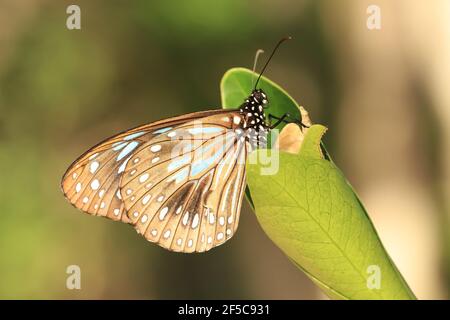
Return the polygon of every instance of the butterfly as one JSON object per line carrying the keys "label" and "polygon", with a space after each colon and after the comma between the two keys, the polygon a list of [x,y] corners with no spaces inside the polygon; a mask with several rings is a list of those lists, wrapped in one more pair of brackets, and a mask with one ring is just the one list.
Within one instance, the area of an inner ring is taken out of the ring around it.
{"label": "butterfly", "polygon": [[197,112],[163,120],[130,129],[104,140],[80,156],[66,171],[61,182],[62,191],[71,204],[87,213],[130,224],[146,239],[172,251],[189,253],[194,252],[204,252],[224,243],[234,235],[238,226],[241,207],[246,186],[246,161],[248,154],[257,148],[266,145],[268,132],[286,119],[288,115],[278,118],[274,125],[267,122],[265,113],[269,100],[264,90],[256,88],[262,73],[283,39],[276,46],[259,77],[252,92],[239,108],[232,110],[216,110]]}

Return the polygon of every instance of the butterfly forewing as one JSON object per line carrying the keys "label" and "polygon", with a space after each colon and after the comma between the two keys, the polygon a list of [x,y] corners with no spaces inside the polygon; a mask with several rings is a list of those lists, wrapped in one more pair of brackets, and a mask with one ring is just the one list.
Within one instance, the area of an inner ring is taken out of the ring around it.
{"label": "butterfly forewing", "polygon": [[[244,139],[239,137],[236,131],[236,111],[231,113],[214,115],[199,120],[188,122],[173,128],[140,146],[127,163],[121,183],[120,191],[129,217],[139,233],[143,234],[147,239],[173,251],[193,252],[205,251],[225,241],[232,236],[237,226],[241,192],[245,177],[245,165],[246,151]],[[234,191],[237,201],[226,200],[231,199]],[[222,196],[227,197],[222,202]],[[229,219],[230,224],[225,223]]]}
{"label": "butterfly forewing", "polygon": [[61,184],[62,189],[67,199],[76,207],[88,213],[126,222],[130,222],[124,211],[124,205],[119,188],[123,173],[128,162],[132,156],[140,146],[163,134],[167,130],[197,118],[202,118],[211,115],[225,113],[219,110],[194,113],[134,128],[107,139],[86,152],[71,165],[64,175]]}
{"label": "butterfly forewing", "polygon": [[78,208],[88,213],[108,217],[115,220],[120,220],[127,221],[127,217],[123,213],[123,207],[119,190],[119,183],[121,175],[132,151],[140,144],[144,143],[145,135],[140,139],[123,140],[131,135],[120,135],[113,138],[107,142],[93,149],[71,166],[65,175],[62,182],[62,187],[65,194],[69,201]]}

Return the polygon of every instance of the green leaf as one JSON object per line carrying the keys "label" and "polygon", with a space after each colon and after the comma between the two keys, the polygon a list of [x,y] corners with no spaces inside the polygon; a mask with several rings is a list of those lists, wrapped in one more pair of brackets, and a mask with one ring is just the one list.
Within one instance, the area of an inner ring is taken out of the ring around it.
{"label": "green leaf", "polygon": [[[371,221],[360,201],[340,170],[322,154],[321,138],[327,128],[320,125],[313,125],[307,131],[298,155],[270,150],[258,150],[249,155],[247,177],[257,218],[263,229],[270,238],[293,262],[297,267],[308,275],[331,299],[415,299],[414,295],[384,248]],[[232,69],[226,73],[222,81],[222,100],[225,106],[238,106],[251,90],[252,72],[244,69]],[[278,86],[264,78],[261,86],[269,96],[270,108],[279,115],[291,111],[297,104]],[[278,164],[277,170],[270,174],[264,174],[268,158],[271,166]],[[264,163],[258,160],[265,158]]]}

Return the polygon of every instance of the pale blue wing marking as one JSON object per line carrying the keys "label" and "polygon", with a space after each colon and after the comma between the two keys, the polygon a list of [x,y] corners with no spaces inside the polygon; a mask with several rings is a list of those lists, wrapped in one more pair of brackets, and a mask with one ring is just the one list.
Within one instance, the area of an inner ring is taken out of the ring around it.
{"label": "pale blue wing marking", "polygon": [[[210,145],[204,148],[199,150],[202,153],[196,153],[197,160],[191,164],[191,177],[196,175],[210,167],[217,159],[221,158],[226,151],[232,146],[229,145],[234,143],[234,140],[226,139],[216,139],[219,141],[216,141]],[[216,153],[207,159],[202,159],[204,158],[200,155],[218,143],[222,143],[223,145]]]}
{"label": "pale blue wing marking", "polygon": [[[225,151],[226,145],[233,141],[227,140],[231,137],[236,137],[232,132],[224,137],[215,138],[215,141],[211,143],[207,146],[196,151],[195,155],[202,159],[201,154],[208,152],[212,148],[216,147],[219,144],[224,145],[219,152],[222,153]],[[187,164],[192,160],[191,155],[187,155],[175,160],[168,165],[168,170],[169,172],[179,168]],[[192,150],[192,144],[187,145],[183,148],[183,152],[188,152]]]}
{"label": "pale blue wing marking", "polygon": [[113,150],[116,151],[120,150],[121,149],[127,145],[129,143],[127,142],[117,142],[113,144]]}
{"label": "pale blue wing marking", "polygon": [[126,166],[128,162],[131,157],[130,155],[121,165],[118,170],[118,173],[121,173],[125,171]]}
{"label": "pale blue wing marking", "polygon": [[138,142],[134,141],[130,142],[129,142],[127,146],[120,152],[117,158],[117,161],[121,160],[123,158],[135,149],[139,144]]}
{"label": "pale blue wing marking", "polygon": [[210,167],[213,162],[223,154],[223,150],[219,150],[217,153],[207,159],[203,159],[200,161],[196,161],[196,162],[192,164],[191,171],[191,176],[194,176],[203,171],[209,167]]}
{"label": "pale blue wing marking", "polygon": [[131,140],[135,138],[139,137],[147,133],[148,132],[143,131],[141,132],[137,132],[129,135],[123,138],[123,140],[127,140],[125,141]]}
{"label": "pale blue wing marking", "polygon": [[182,181],[187,178],[187,177],[189,173],[189,167],[187,167],[183,169],[175,174],[172,178],[172,180],[176,180],[176,183],[178,183]]}
{"label": "pale blue wing marking", "polygon": [[191,156],[189,155],[185,155],[187,156],[183,156],[182,158],[172,162],[168,165],[168,171],[172,171],[181,167],[184,165],[188,164],[191,160]]}
{"label": "pale blue wing marking", "polygon": [[168,128],[164,128],[154,131],[154,134],[160,134],[168,131],[172,129],[172,127],[166,127]]}

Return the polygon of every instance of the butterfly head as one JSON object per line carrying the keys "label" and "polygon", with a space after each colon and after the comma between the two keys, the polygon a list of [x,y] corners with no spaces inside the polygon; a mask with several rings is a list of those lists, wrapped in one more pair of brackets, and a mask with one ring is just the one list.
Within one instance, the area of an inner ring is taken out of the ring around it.
{"label": "butterfly head", "polygon": [[267,95],[266,95],[262,89],[254,89],[252,93],[249,98],[249,100],[254,101],[255,105],[260,105],[264,108],[266,108],[268,103]]}

